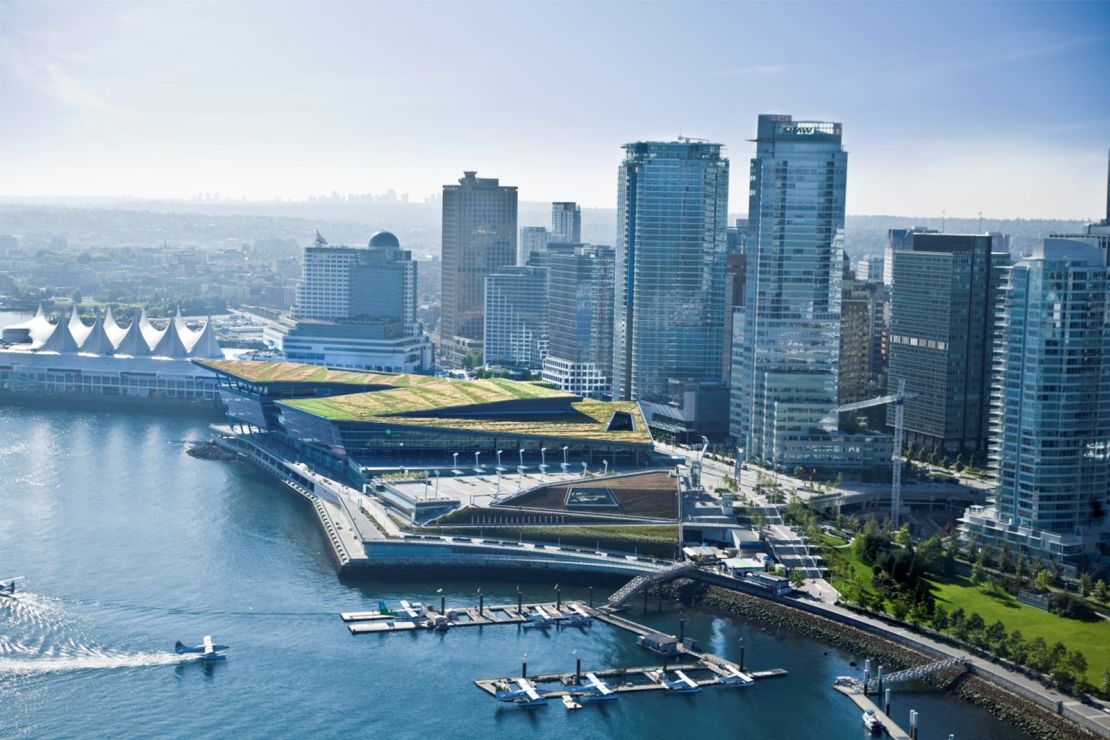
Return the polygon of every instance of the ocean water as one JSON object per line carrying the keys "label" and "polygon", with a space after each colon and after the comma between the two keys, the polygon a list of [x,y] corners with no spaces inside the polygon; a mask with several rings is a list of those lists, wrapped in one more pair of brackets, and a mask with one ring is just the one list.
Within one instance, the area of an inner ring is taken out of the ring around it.
{"label": "ocean water", "polygon": [[[309,508],[303,502],[245,465],[190,458],[182,441],[207,436],[203,421],[149,415],[0,408],[0,577],[24,575],[20,601],[0,600],[0,737],[90,738],[103,737],[473,737],[486,732],[500,737],[595,738],[609,737],[864,738],[856,706],[830,688],[835,676],[851,672],[849,655],[791,633],[766,630],[714,613],[687,609],[687,634],[717,652],[738,658],[737,637],[744,637],[749,669],[786,667],[790,677],[764,680],[747,689],[708,689],[697,695],[642,694],[568,713],[558,702],[532,711],[499,704],[472,684],[474,679],[517,675],[526,652],[530,673],[570,671],[579,657],[585,669],[652,664],[652,655],[635,646],[633,636],[602,624],[544,632],[505,626],[455,629],[445,634],[350,635],[338,612],[375,608],[378,599],[437,602],[441,588],[450,605],[476,604],[479,585],[490,603],[514,603],[517,583],[485,581],[476,573],[456,582],[344,582],[337,577]],[[958,700],[928,690],[906,691],[897,705],[921,710],[921,738],[1020,738],[1025,736]],[[208,666],[181,659],[171,651],[176,640],[197,643],[205,633],[230,646],[227,662]],[[633,616],[675,633],[680,613],[672,609],[659,613]],[[553,584],[520,584],[527,599],[551,599]],[[563,588],[564,598],[585,597],[585,590]]]}

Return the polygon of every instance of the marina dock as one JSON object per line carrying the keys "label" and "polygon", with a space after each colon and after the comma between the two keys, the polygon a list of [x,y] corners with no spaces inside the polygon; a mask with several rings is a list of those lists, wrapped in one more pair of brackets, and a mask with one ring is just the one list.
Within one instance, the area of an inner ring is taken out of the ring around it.
{"label": "marina dock", "polygon": [[[697,648],[693,642],[667,635],[615,613],[607,608],[597,608],[579,601],[485,605],[448,608],[442,598],[438,607],[401,601],[398,608],[392,609],[381,603],[378,610],[344,612],[339,615],[353,635],[416,631],[445,631],[462,627],[509,625],[538,629],[584,627],[595,619],[642,638],[644,648],[660,653],[660,662],[649,666],[622,668],[600,668],[584,673],[580,661],[573,672],[528,675],[526,663],[522,668],[521,676],[477,679],[474,684],[490,695],[504,700],[505,691],[518,695],[524,692],[529,698],[516,702],[523,706],[539,706],[550,700],[561,700],[569,711],[581,708],[580,703],[614,698],[621,693],[661,691],[683,693],[695,692],[709,686],[738,687],[750,686],[757,680],[787,676],[787,670],[779,668],[748,672],[739,664]],[[603,683],[604,695],[600,695],[595,679]]]}
{"label": "marina dock", "polygon": [[892,740],[910,740],[911,736],[903,730],[886,714],[862,692],[843,686],[834,686],[835,690],[843,694],[853,701],[862,711],[872,710],[881,723],[885,734]]}

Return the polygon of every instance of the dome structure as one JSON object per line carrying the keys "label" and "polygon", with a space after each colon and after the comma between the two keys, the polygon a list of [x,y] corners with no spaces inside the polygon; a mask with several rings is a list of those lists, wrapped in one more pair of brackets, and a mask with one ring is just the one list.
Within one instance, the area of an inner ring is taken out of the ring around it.
{"label": "dome structure", "polygon": [[400,244],[398,238],[392,233],[388,231],[379,231],[371,236],[368,247],[373,248],[399,248]]}

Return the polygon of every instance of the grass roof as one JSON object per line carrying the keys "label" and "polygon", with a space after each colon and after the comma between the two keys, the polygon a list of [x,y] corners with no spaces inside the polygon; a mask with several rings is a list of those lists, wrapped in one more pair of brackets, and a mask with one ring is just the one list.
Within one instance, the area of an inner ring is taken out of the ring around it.
{"label": "grass roof", "polygon": [[532,383],[499,379],[469,380],[454,380],[442,378],[430,378],[429,382],[386,390],[321,398],[288,400],[281,402],[291,407],[333,420],[364,421],[378,417],[518,400],[569,397],[566,393]]}
{"label": "grass roof", "polygon": [[216,359],[212,360],[194,360],[196,364],[251,382],[266,383],[297,383],[310,382],[361,385],[380,385],[398,387],[407,387],[437,380],[428,376],[333,370],[322,366],[298,363]]}
{"label": "grass roof", "polygon": [[[352,421],[390,426],[396,428],[423,428],[554,439],[605,441],[633,444],[651,444],[651,436],[635,402],[607,402],[585,399],[570,404],[575,413],[539,416],[532,419],[515,417],[503,419],[482,417],[421,416],[420,411],[442,411],[450,408],[531,398],[570,397],[564,393],[529,383],[501,380],[458,381],[444,380],[442,384],[429,384],[416,389],[394,389],[326,398],[283,400],[280,404],[335,421]],[[632,415],[634,429],[607,431],[613,413],[620,411]]]}

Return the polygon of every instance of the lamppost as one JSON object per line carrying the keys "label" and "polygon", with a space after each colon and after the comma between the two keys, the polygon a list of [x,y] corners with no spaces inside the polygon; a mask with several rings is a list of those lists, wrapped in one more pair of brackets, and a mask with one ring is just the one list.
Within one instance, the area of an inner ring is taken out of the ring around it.
{"label": "lamppost", "polygon": [[458,469],[458,462],[457,462],[459,454],[460,453],[456,452],[454,453],[453,454],[453,471],[457,471]]}
{"label": "lamppost", "polygon": [[497,459],[497,467],[499,473],[502,469],[501,464],[501,460],[502,450],[498,449],[496,453]]}
{"label": "lamppost", "polygon": [[546,455],[547,447],[541,447],[541,463],[540,467],[541,475],[541,483],[545,483],[546,471],[547,468],[546,463]]}
{"label": "lamppost", "polygon": [[603,475],[607,475],[608,466],[608,462],[606,458],[604,461],[603,459],[603,467],[604,465]]}
{"label": "lamppost", "polygon": [[519,464],[522,469],[523,469],[524,465],[523,460],[524,451],[522,446],[520,449],[519,447]]}
{"label": "lamppost", "polygon": [[437,468],[435,471],[435,496],[438,500],[438,493],[440,476],[440,472]]}
{"label": "lamppost", "polygon": [[569,446],[565,445],[562,447],[563,455],[562,471],[565,475],[567,473],[568,465],[568,447]]}
{"label": "lamppost", "polygon": [[481,470],[481,466],[480,468],[479,461],[480,451],[476,451],[475,454],[475,467],[478,472],[482,471]]}

